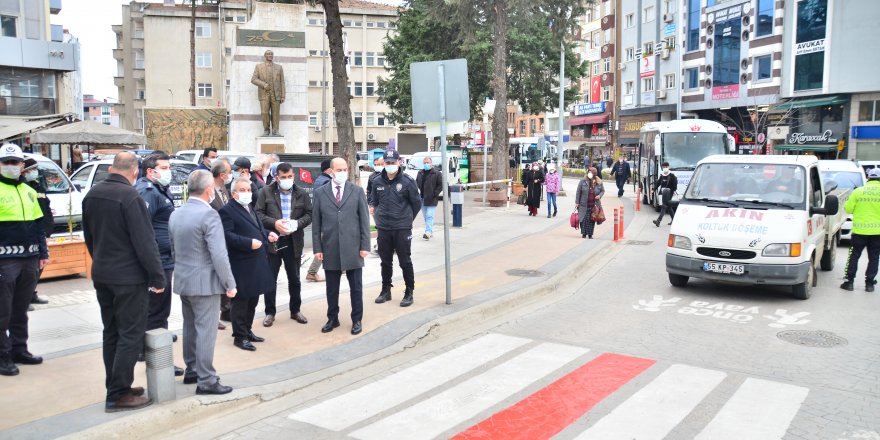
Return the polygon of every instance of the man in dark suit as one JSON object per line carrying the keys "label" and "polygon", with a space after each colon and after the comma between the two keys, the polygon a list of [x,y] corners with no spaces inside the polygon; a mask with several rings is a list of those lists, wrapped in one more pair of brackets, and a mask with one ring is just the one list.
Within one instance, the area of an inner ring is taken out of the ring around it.
{"label": "man in dark suit", "polygon": [[342,271],[345,271],[349,283],[351,304],[352,334],[357,336],[362,330],[363,303],[362,272],[365,257],[369,254],[370,241],[369,214],[366,196],[361,188],[347,181],[348,171],[347,162],[341,158],[334,158],[331,164],[334,174],[332,182],[317,189],[314,195],[314,202],[312,232],[315,258],[323,261],[326,275],[326,290],[328,306],[328,321],[321,330],[326,334],[340,325],[338,318],[339,308],[338,299]]}
{"label": "man in dark suit", "polygon": [[145,203],[133,186],[139,173],[137,156],[127,151],[115,155],[108,178],[92,188],[83,200],[83,230],[85,242],[93,261],[92,276],[104,326],[103,337],[103,357],[106,377],[105,384],[107,389],[105,412],[112,412],[142,408],[153,402],[144,395],[143,387],[132,388],[134,369],[138,356],[142,351],[149,303],[148,290],[160,295],[166,287],[165,276],[149,213]]}
{"label": "man in dark suit", "polygon": [[209,147],[204,149],[198,166],[193,170],[202,170],[211,171],[212,163],[218,156],[217,149],[213,147]]}
{"label": "man in dark suit", "polygon": [[223,226],[229,260],[238,290],[236,295],[231,301],[231,309],[230,314],[233,331],[234,345],[244,350],[255,352],[256,348],[251,342],[263,342],[264,338],[256,336],[251,329],[260,295],[274,288],[267,249],[270,243],[276,242],[278,237],[274,232],[268,233],[259,221],[250,205],[252,197],[250,179],[241,177],[231,183],[233,203],[229,203],[219,211]]}
{"label": "man in dark suit", "polygon": [[279,235],[278,252],[269,256],[273,275],[273,288],[265,294],[265,317],[263,325],[269,328],[274,322],[276,311],[276,290],[275,283],[283,261],[288,280],[291,319],[303,324],[309,322],[301,312],[301,285],[299,277],[299,271],[304,243],[304,229],[312,223],[312,204],[308,193],[294,184],[294,176],[293,167],[288,163],[282,163],[277,167],[277,180],[260,190],[255,207],[258,218],[266,229]]}

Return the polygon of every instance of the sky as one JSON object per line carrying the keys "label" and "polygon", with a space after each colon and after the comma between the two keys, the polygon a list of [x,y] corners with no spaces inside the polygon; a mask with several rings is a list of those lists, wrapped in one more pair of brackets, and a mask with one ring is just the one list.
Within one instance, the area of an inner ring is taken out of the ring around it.
{"label": "sky", "polygon": [[[111,51],[116,47],[114,34],[110,25],[121,24],[121,6],[128,3],[128,0],[63,0],[61,13],[52,17],[52,24],[62,25],[75,37],[79,39],[81,52],[80,63],[83,83],[82,88],[83,94],[91,94],[100,100],[108,98],[114,102],[117,98],[118,90],[113,82],[117,67]],[[376,2],[396,5],[401,4],[402,0],[372,0]],[[150,2],[161,3],[159,0]]]}

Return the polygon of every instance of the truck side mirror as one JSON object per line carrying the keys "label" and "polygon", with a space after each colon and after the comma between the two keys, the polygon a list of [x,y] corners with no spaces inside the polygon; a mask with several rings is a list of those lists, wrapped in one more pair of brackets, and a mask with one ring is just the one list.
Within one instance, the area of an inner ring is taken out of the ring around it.
{"label": "truck side mirror", "polygon": [[836,215],[839,210],[839,201],[836,195],[827,195],[825,198],[825,202],[824,207],[820,208],[810,208],[810,215],[816,214],[825,215]]}

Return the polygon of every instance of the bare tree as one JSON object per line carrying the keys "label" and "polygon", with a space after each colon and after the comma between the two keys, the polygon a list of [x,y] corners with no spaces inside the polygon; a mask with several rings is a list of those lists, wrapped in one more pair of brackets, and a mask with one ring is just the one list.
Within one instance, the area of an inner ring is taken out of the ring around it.
{"label": "bare tree", "polygon": [[191,0],[191,16],[190,39],[190,90],[189,88],[190,96],[190,105],[195,107],[196,103],[196,59],[195,44],[196,22],[196,0]]}
{"label": "bare tree", "polygon": [[752,139],[757,143],[757,138],[760,133],[765,133],[768,128],[782,125],[786,125],[793,129],[798,128],[790,123],[794,110],[791,105],[779,110],[780,105],[764,105],[758,104],[756,99],[753,98],[751,104],[747,105],[745,112],[738,111],[731,115],[720,110],[714,110],[718,117],[719,121],[732,124],[738,132]]}

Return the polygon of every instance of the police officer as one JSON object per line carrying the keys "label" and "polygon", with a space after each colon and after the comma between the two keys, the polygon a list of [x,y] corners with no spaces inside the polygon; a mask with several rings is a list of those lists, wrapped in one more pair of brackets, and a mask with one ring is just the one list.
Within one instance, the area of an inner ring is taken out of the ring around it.
{"label": "police officer", "polygon": [[[41,223],[45,237],[50,237],[54,230],[54,217],[51,210],[49,198],[46,195],[47,190],[45,184],[39,180],[39,175],[38,164],[33,158],[27,158],[24,163],[24,176],[26,183],[36,191],[40,208],[43,215]],[[31,304],[48,304],[48,299],[39,296],[37,292],[35,291],[31,300]],[[33,306],[29,306],[29,311],[33,311]],[[42,269],[38,274],[42,275]]]}
{"label": "police officer", "polygon": [[[172,296],[171,287],[174,262],[168,226],[168,221],[174,209],[173,200],[168,191],[172,176],[169,156],[162,154],[152,154],[143,160],[141,164],[144,170],[144,176],[137,180],[135,187],[139,195],[146,203],[165,276],[165,289],[163,293],[149,295],[149,305],[146,330],[161,328],[167,329],[171,308]],[[184,374],[184,369],[175,366],[175,375],[180,376]],[[178,339],[174,334],[173,339]]]}
{"label": "police officer", "polygon": [[875,278],[878,272],[878,262],[880,262],[880,169],[874,168],[867,173],[868,181],[865,186],[855,189],[845,204],[845,211],[853,215],[853,225],[850,251],[845,271],[847,280],[840,286],[843,290],[854,291],[853,281],[857,272],[858,261],[863,250],[867,247],[868,253],[868,264],[865,276],[866,284],[865,291],[874,292],[876,282]]}
{"label": "police officer", "polygon": [[15,144],[8,143],[0,147],[0,251],[0,326],[0,375],[13,376],[20,373],[15,364],[36,365],[42,363],[42,358],[27,351],[28,327],[27,310],[37,284],[39,271],[48,263],[48,252],[46,238],[41,223],[42,214],[38,201],[37,193],[29,186],[25,184],[22,174],[25,159],[21,149]]}
{"label": "police officer", "polygon": [[403,173],[399,166],[400,156],[396,150],[387,150],[384,155],[385,167],[381,174],[372,179],[373,186],[369,201],[378,233],[377,237],[378,251],[381,261],[382,291],[375,301],[380,304],[391,300],[393,254],[397,253],[399,263],[405,282],[405,291],[400,307],[408,307],[413,303],[414,271],[411,256],[412,225],[421,207],[421,200],[415,180]]}

